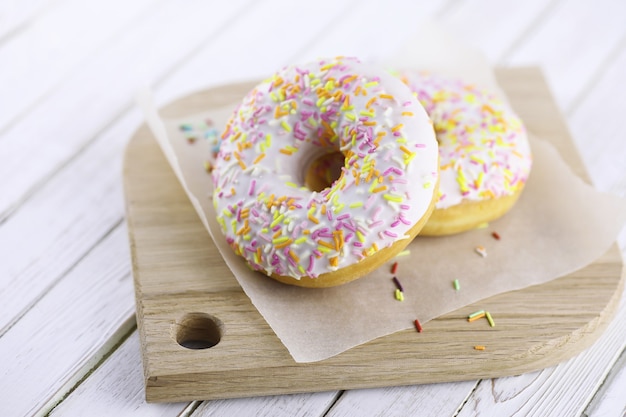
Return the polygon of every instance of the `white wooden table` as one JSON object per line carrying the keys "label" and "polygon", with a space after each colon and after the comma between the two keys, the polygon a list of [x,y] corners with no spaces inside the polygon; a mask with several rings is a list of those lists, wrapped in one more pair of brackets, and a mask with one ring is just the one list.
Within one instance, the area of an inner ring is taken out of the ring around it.
{"label": "white wooden table", "polygon": [[[518,1],[493,0],[365,1],[318,0],[301,6],[289,1],[125,0],[92,1],[68,0],[0,0],[0,416],[108,416],[205,416],[214,415],[323,416],[418,415],[422,416],[485,415],[623,416],[626,412],[626,303],[623,297],[618,315],[598,342],[579,356],[546,370],[514,377],[430,385],[173,404],[145,403],[124,210],[120,165],[125,143],[143,120],[133,103],[133,93],[144,84],[153,85],[160,105],[199,88],[265,76],[284,64],[339,54],[359,56],[367,60],[384,59],[425,20],[437,18],[446,28],[482,50],[495,66],[541,65],[597,189],[626,196],[626,83],[626,3],[620,0]],[[626,246],[626,232],[618,238],[622,251]]]}

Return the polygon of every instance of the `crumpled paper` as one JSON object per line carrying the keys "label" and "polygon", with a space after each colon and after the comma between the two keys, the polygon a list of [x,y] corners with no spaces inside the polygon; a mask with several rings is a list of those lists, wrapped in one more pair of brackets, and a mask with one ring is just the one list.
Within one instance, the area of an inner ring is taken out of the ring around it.
{"label": "crumpled paper", "polygon": [[[210,199],[212,183],[203,165],[212,151],[209,141],[199,140],[190,146],[180,125],[199,126],[209,119],[217,131],[221,131],[238,100],[223,106],[207,107],[203,114],[192,114],[176,120],[160,118],[148,91],[138,94],[138,102],[153,133],[224,259],[250,299],[286,347],[296,362],[311,362],[326,359],[365,342],[411,327],[416,317],[423,324],[436,317],[493,295],[547,282],[582,268],[604,254],[614,242],[626,219],[626,201],[615,196],[598,192],[572,173],[553,146],[538,138],[530,138],[534,160],[531,176],[519,201],[507,215],[485,228],[447,237],[418,237],[409,246],[410,254],[393,260],[363,278],[339,287],[320,289],[310,289],[284,285],[248,268],[242,258],[236,256],[223,238]],[[434,71],[463,78],[480,86],[502,93],[485,59],[478,53],[433,27],[428,27],[415,37],[388,65],[395,68],[411,68]],[[392,262],[398,262],[396,275],[404,288],[404,302],[399,302],[393,296],[395,288],[390,270]],[[480,244],[486,249],[487,257],[479,256],[473,249]],[[459,279],[461,290],[455,291],[451,283]],[[502,240],[495,240],[490,234],[496,230]]]}

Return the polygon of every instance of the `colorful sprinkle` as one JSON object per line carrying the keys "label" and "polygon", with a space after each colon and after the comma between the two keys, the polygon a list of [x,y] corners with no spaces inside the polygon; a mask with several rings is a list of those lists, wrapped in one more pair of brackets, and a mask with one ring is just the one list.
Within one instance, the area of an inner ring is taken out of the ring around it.
{"label": "colorful sprinkle", "polygon": [[396,286],[398,290],[402,292],[404,291],[402,286],[398,279],[394,276],[392,279],[392,280]]}
{"label": "colorful sprinkle", "polygon": [[398,267],[398,263],[396,262],[395,261],[391,268],[391,273],[394,274],[396,273]]}
{"label": "colorful sprinkle", "polygon": [[415,327],[417,331],[417,332],[421,333],[423,329],[421,324],[418,319],[415,319],[414,322]]}
{"label": "colorful sprinkle", "polygon": [[481,245],[478,246],[474,248],[475,252],[484,258],[487,257],[487,253],[486,248]]}
{"label": "colorful sprinkle", "polygon": [[404,296],[402,291],[398,289],[396,289],[394,295],[395,293],[395,299],[399,301],[404,301]]}
{"label": "colorful sprinkle", "polygon": [[497,240],[500,240],[501,239],[500,235],[496,232],[494,232],[496,231],[492,232],[492,237]]}
{"label": "colorful sprinkle", "polygon": [[457,291],[461,290],[460,289],[460,284],[458,279],[455,279],[453,282],[454,289]]}
{"label": "colorful sprinkle", "polygon": [[474,348],[476,350],[483,351],[487,348],[483,345],[475,345]]}
{"label": "colorful sprinkle", "polygon": [[491,327],[495,327],[495,323],[490,313],[487,311],[485,314],[488,322]]}

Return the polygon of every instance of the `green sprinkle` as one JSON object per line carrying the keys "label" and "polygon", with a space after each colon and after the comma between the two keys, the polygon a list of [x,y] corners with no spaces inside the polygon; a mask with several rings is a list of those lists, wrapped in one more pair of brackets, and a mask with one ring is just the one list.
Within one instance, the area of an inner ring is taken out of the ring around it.
{"label": "green sprinkle", "polygon": [[484,314],[485,314],[485,312],[484,310],[480,310],[473,313],[468,316],[468,319],[470,319],[477,316]]}
{"label": "green sprinkle", "polygon": [[492,317],[490,313],[488,312],[489,311],[485,312],[486,317],[488,322],[491,327],[495,327],[495,322],[494,322]]}
{"label": "green sprinkle", "polygon": [[454,288],[457,292],[458,291],[460,290],[460,284],[458,280],[459,279],[455,279],[453,282]]}

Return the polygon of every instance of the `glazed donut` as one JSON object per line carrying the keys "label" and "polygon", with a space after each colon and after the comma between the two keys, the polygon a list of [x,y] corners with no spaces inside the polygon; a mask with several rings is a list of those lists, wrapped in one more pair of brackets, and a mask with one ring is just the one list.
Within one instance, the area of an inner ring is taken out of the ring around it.
{"label": "glazed donut", "polygon": [[532,163],[530,147],[523,123],[510,107],[491,93],[459,80],[452,79],[433,74],[405,71],[399,73],[400,78],[408,85],[429,115],[434,125],[439,146],[440,168],[439,196],[433,213],[419,235],[447,235],[473,229],[500,217],[510,210],[520,195],[528,178]]}
{"label": "glazed donut", "polygon": [[[213,201],[218,221],[229,245],[248,262],[252,269],[260,271],[283,283],[309,287],[328,287],[348,282],[364,275],[400,252],[420,230],[434,207],[438,175],[437,142],[428,116],[406,86],[398,79],[375,67],[361,63],[357,59],[338,57],[302,65],[285,67],[248,93],[226,125],[219,153],[212,173],[214,185]],[[307,184],[309,168],[332,154],[338,154],[341,162],[336,179],[327,179],[315,185]]]}

